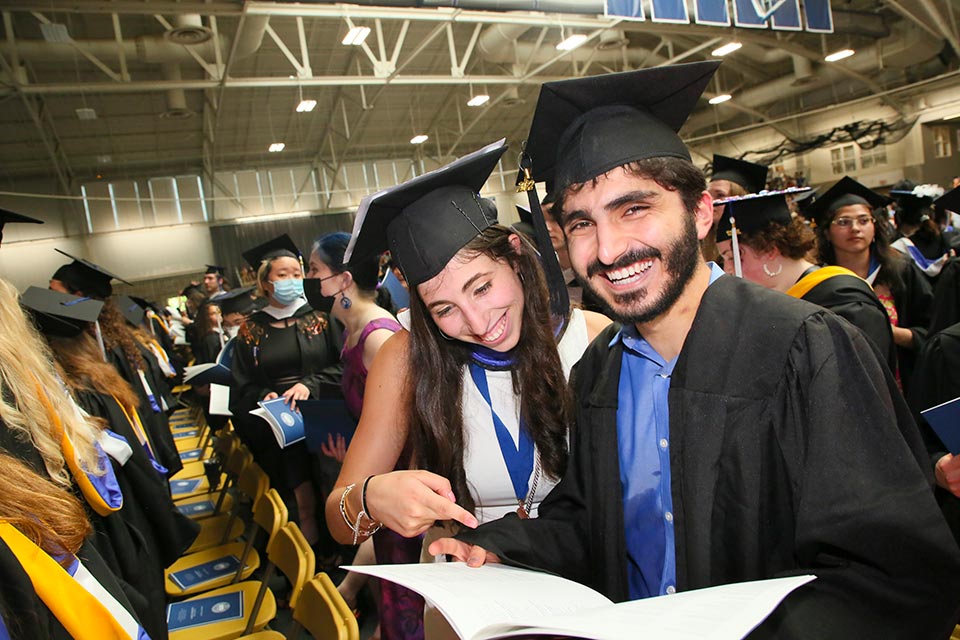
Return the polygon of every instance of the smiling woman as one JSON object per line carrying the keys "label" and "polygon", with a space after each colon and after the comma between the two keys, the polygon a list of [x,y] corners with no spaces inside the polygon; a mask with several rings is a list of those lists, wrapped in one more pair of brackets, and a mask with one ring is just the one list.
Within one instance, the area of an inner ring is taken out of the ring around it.
{"label": "smiling woman", "polygon": [[[515,511],[522,517],[536,517],[539,503],[561,476],[567,461],[567,432],[572,419],[566,377],[593,335],[609,321],[583,312],[575,309],[564,317],[551,317],[545,276],[534,247],[509,228],[496,223],[496,207],[477,193],[505,149],[504,145],[494,145],[367,201],[358,214],[350,260],[378,253],[389,247],[411,287],[409,331],[399,331],[380,348],[368,375],[362,414],[336,487],[327,503],[327,521],[335,538],[355,543],[383,525],[409,538],[428,532],[428,539],[461,526],[470,527]],[[428,637],[434,621],[427,620]]]}

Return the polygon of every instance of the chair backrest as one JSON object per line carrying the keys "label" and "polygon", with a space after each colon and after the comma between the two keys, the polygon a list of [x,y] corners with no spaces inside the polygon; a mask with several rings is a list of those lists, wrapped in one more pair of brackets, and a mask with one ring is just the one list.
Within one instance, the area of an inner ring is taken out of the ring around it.
{"label": "chair backrest", "polygon": [[359,631],[357,619],[326,573],[319,573],[305,584],[300,595],[300,601],[293,613],[294,620],[305,628],[313,638],[322,638],[332,640],[359,640]]}
{"label": "chair backrest", "polygon": [[296,523],[288,522],[277,533],[267,548],[268,559],[273,564],[286,576],[292,586],[289,598],[289,605],[295,608],[304,584],[315,574],[315,556]]}
{"label": "chair backrest", "polygon": [[214,450],[217,458],[224,467],[232,455],[240,445],[239,439],[235,434],[229,433],[220,433],[214,441]]}
{"label": "chair backrest", "polygon": [[271,488],[261,496],[254,506],[253,519],[267,534],[267,545],[272,541],[277,532],[287,523],[289,516],[287,508],[276,490]]}
{"label": "chair backrest", "polygon": [[232,450],[227,458],[224,466],[227,473],[235,477],[239,476],[243,470],[253,459],[252,453],[245,447],[239,444]]}
{"label": "chair backrest", "polygon": [[250,461],[239,475],[236,486],[240,493],[248,498],[250,504],[254,504],[266,493],[269,488],[269,479],[263,470],[254,462]]}

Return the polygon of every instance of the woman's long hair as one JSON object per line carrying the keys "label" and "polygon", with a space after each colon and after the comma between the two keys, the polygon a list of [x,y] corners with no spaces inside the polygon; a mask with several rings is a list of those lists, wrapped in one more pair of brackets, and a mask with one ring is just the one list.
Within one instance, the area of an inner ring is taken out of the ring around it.
{"label": "woman's long hair", "polygon": [[108,352],[118,347],[134,373],[139,369],[146,370],[147,366],[140,351],[137,338],[133,328],[128,324],[126,319],[111,297],[105,303],[100,315],[99,320],[105,348]]}
{"label": "woman's long hair", "polygon": [[73,495],[32,471],[24,464],[10,455],[0,452],[0,519],[9,523],[35,544],[51,555],[75,554],[92,529],[82,505]]}
{"label": "woman's long hair", "polygon": [[[874,230],[874,239],[870,248],[871,256],[879,262],[881,268],[873,284],[884,284],[893,292],[901,292],[904,286],[902,270],[907,266],[899,252],[891,248],[890,244],[893,231],[884,215],[884,208],[870,210],[870,214],[873,220]],[[837,211],[829,213],[829,217],[823,224],[816,227],[817,243],[820,263],[826,265],[837,265],[836,251],[829,237],[829,230]]]}
{"label": "woman's long hair", "polygon": [[123,379],[114,367],[103,360],[95,340],[88,334],[84,332],[75,337],[50,337],[49,341],[54,355],[64,375],[64,381],[72,391],[100,393],[107,396],[112,395],[126,408],[135,410],[139,405],[139,397],[127,381]]}
{"label": "woman's long hair", "polygon": [[[563,371],[553,332],[546,280],[533,247],[521,235],[521,249],[518,254],[509,240],[515,232],[499,224],[485,229],[452,259],[469,260],[482,254],[517,269],[523,284],[524,304],[520,337],[514,352],[516,363],[512,370],[514,392],[521,396],[521,414],[539,451],[544,474],[557,480],[565,470],[568,456],[566,435],[571,425],[572,399]],[[463,368],[470,360],[471,346],[462,342],[443,338],[414,286],[411,291],[411,354],[409,371],[417,372],[413,379],[408,379],[413,399],[411,412],[410,437],[417,466],[448,478],[459,503],[467,510],[474,511],[475,505],[465,473],[463,455],[465,442],[462,409]]]}
{"label": "woman's long hair", "polygon": [[0,387],[0,417],[7,428],[19,432],[30,441],[40,454],[52,480],[63,487],[71,487],[72,479],[63,457],[60,437],[38,392],[42,390],[60,419],[82,465],[93,473],[100,469],[99,458],[94,445],[98,435],[98,427],[84,419],[72,404],[54,370],[54,360],[49,348],[19,305],[16,289],[7,281],[0,279]]}

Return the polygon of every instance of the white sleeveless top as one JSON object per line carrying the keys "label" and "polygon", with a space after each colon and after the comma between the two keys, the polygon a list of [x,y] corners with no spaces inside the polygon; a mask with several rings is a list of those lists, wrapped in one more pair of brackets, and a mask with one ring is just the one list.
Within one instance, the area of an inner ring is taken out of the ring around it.
{"label": "white sleeveless top", "polygon": [[[510,476],[497,439],[490,407],[473,382],[468,369],[464,366],[462,400],[465,436],[464,465],[468,485],[476,505],[475,514],[481,524],[501,517],[509,512],[517,510],[518,503]],[[511,371],[485,371],[494,409],[509,431],[516,446],[519,436],[520,397],[513,394]],[[569,379],[570,370],[579,360],[588,344],[586,322],[581,310],[573,308],[568,326],[558,346],[564,376]],[[539,504],[557,482],[541,473],[531,510],[531,517],[536,517]],[[532,486],[533,476],[532,472],[527,485]]]}

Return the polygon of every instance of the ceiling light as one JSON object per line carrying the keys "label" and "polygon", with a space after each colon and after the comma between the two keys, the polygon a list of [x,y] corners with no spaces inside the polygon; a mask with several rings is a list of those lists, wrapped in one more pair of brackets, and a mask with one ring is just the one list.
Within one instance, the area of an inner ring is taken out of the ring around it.
{"label": "ceiling light", "polygon": [[317,101],[315,100],[304,99],[300,101],[296,108],[296,112],[301,113],[307,112],[311,112],[317,105]]}
{"label": "ceiling light", "polygon": [[71,43],[72,39],[69,33],[66,25],[59,23],[45,23],[40,25],[40,29],[44,40],[49,43],[64,44]]}
{"label": "ceiling light", "polygon": [[424,143],[430,138],[424,134],[419,134],[414,136],[414,137],[410,139],[410,143],[415,145]]}
{"label": "ceiling light", "polygon": [[587,36],[584,34],[573,34],[555,46],[558,51],[567,51],[572,50],[582,45],[587,40]]}
{"label": "ceiling light", "polygon": [[285,143],[279,142],[275,143],[272,143],[269,147],[268,151],[272,153],[275,152],[279,152],[283,151],[285,147]]}
{"label": "ceiling light", "polygon": [[721,57],[733,52],[741,48],[742,44],[739,42],[734,41],[724,45],[712,51],[710,55],[717,57]]}
{"label": "ceiling light", "polygon": [[709,104],[713,105],[720,104],[729,100],[733,97],[729,94],[720,94],[708,100]]}
{"label": "ceiling light", "polygon": [[97,114],[95,110],[91,108],[86,107],[74,109],[79,120],[97,120]]}
{"label": "ceiling light", "polygon": [[827,62],[834,62],[853,56],[855,53],[855,51],[851,49],[843,49],[830,54],[823,59]]}
{"label": "ceiling light", "polygon": [[479,94],[473,96],[467,103],[468,106],[473,107],[477,107],[481,106],[485,104],[490,100],[490,96],[486,94]]}
{"label": "ceiling light", "polygon": [[353,26],[342,41],[343,45],[361,46],[371,31],[370,27],[361,26]]}

